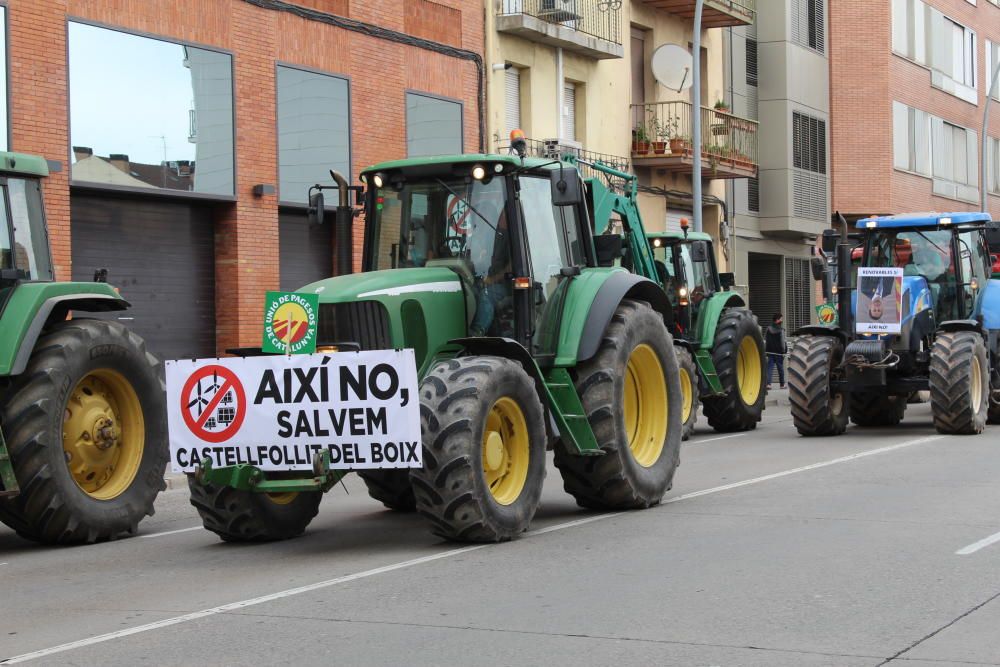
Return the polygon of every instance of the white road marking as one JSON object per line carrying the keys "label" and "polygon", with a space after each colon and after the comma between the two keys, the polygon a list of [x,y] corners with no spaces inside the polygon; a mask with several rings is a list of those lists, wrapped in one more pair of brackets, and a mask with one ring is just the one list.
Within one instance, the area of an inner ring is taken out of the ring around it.
{"label": "white road marking", "polygon": [[999,532],[960,549],[955,552],[956,555],[968,555],[976,552],[995,543],[1000,542],[1000,532]]}
{"label": "white road marking", "polygon": [[[258,597],[226,604],[130,628],[91,637],[0,660],[0,664],[16,664],[130,636],[274,601],[427,563],[448,558],[493,546],[489,544],[479,544],[447,550],[442,552],[326,580]],[[662,501],[665,505],[763,482],[905,448],[945,438],[941,435],[920,438],[758,477],[676,496]],[[526,538],[563,530],[632,513],[617,512],[587,517],[528,532]]]}
{"label": "white road marking", "polygon": [[159,537],[194,531],[204,529],[201,525],[187,528],[148,534],[138,536],[139,539],[143,539]]}
{"label": "white road marking", "polygon": [[703,439],[691,439],[682,445],[687,445],[687,446],[704,443],[731,438],[742,437],[749,435],[749,432],[745,432],[741,433],[733,434]]}

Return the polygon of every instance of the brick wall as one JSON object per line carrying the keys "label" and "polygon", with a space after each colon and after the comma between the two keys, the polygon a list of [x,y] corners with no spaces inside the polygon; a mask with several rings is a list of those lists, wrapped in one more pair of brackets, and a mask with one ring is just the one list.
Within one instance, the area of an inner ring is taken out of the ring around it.
{"label": "brick wall", "polygon": [[[860,0],[839,0],[830,4],[831,80],[831,148],[833,208],[846,213],[861,214],[932,210],[938,211],[979,210],[979,205],[933,195],[931,179],[893,170],[892,104],[894,100],[925,111],[950,122],[980,132],[987,84],[984,40],[1000,42],[1000,9],[986,1],[974,6],[964,0],[924,0],[951,18],[975,31],[979,105],[973,105],[931,86],[929,69],[892,53],[891,3]],[[994,102],[990,123],[990,136],[1000,136],[1000,104]],[[1000,218],[1000,198],[991,196],[990,205],[994,216]]]}
{"label": "brick wall", "polygon": [[[259,343],[264,291],[278,288],[278,208],[275,196],[256,198],[250,193],[255,183],[278,184],[275,126],[275,62],[294,64],[350,77],[353,177],[371,163],[405,156],[405,90],[420,90],[464,102],[464,139],[467,152],[478,149],[477,69],[473,63],[347,31],[285,13],[263,9],[238,0],[216,0],[196,3],[186,0],[8,0],[12,150],[41,154],[65,165],[45,183],[47,212],[58,278],[69,279],[71,270],[66,49],[66,16],[137,32],[229,50],[234,58],[237,170],[236,203],[216,205],[217,349]],[[483,53],[483,8],[481,0],[302,0],[302,5],[400,31],[408,29],[421,37]],[[355,267],[359,269],[363,230],[359,222],[354,235]]]}

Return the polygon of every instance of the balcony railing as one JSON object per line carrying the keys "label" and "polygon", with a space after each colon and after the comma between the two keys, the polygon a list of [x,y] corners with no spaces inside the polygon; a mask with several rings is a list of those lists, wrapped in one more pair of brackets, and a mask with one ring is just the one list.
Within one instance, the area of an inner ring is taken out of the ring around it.
{"label": "balcony railing", "polygon": [[562,47],[597,59],[620,58],[624,55],[621,38],[622,28],[621,0],[500,0],[497,17],[497,31],[517,34],[528,39]]}
{"label": "balcony railing", "polygon": [[[626,157],[586,150],[572,146],[559,143],[553,140],[543,140],[527,139],[527,156],[556,159],[564,155],[570,154],[587,163],[600,163],[620,171],[630,172],[630,160]],[[596,171],[587,164],[578,163],[578,170],[584,178],[594,177],[605,180],[605,175]],[[508,143],[498,145],[498,153],[505,154],[511,149]],[[617,179],[612,179],[612,184],[618,186]]]}
{"label": "balcony railing", "polygon": [[[679,172],[689,172],[693,164],[694,149],[692,145],[692,104],[678,101],[632,105],[632,159],[635,166],[653,166]],[[700,107],[702,132],[701,147],[703,177],[711,178],[743,178],[756,176],[758,160],[757,122],[736,116],[726,110]]]}
{"label": "balcony railing", "polygon": [[[755,20],[756,12],[756,0],[705,0],[703,8],[702,23],[704,28],[726,27],[752,24]],[[640,0],[645,4],[654,8],[662,9],[687,19],[693,19],[695,11],[695,0]]]}

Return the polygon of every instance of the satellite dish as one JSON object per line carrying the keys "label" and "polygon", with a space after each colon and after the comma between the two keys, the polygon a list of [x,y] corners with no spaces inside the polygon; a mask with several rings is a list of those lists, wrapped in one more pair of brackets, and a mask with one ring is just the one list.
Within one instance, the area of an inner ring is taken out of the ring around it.
{"label": "satellite dish", "polygon": [[674,44],[665,44],[656,48],[652,56],[650,65],[652,73],[657,81],[669,89],[679,93],[691,87],[693,83],[693,59],[691,53],[681,46]]}

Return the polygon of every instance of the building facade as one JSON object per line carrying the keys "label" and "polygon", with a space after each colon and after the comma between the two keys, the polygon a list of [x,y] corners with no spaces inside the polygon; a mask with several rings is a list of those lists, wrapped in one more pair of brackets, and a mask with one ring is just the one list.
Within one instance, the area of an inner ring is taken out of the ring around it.
{"label": "building facade", "polygon": [[826,1],[822,0],[771,0],[759,4],[756,24],[732,29],[726,33],[727,87],[731,95],[734,113],[759,120],[759,178],[732,182],[728,194],[733,210],[737,283],[747,286],[750,305],[762,323],[769,322],[773,313],[783,312],[787,331],[810,323],[814,317],[815,291],[808,264],[816,238],[827,228],[830,214],[829,149],[830,96]]}
{"label": "building facade", "polygon": [[[894,0],[883,2],[839,0],[831,5],[831,100],[833,207],[851,219],[870,214],[887,214],[914,211],[979,211],[984,187],[993,217],[1000,216],[1000,150],[1000,92],[994,95],[985,155],[981,147],[984,107],[992,73],[997,66],[1000,37],[1000,2],[994,0]],[[987,169],[985,184],[979,173],[985,157]]]}
{"label": "building facade", "polygon": [[[355,182],[362,167],[399,156],[482,150],[485,146],[483,71],[483,16],[481,0],[304,0],[294,3],[248,0],[118,2],[113,0],[8,0],[2,7],[7,62],[4,149],[43,155],[55,169],[43,186],[57,278],[88,280],[102,267],[134,307],[124,315],[156,354],[168,358],[214,355],[232,347],[260,345],[264,292],[294,288],[333,274],[333,235],[329,226],[308,226],[305,205],[311,184],[333,184],[328,171],[335,168]],[[360,221],[354,233],[357,267],[362,234]]]}
{"label": "building facade", "polygon": [[[635,172],[641,185],[640,206],[647,231],[678,229],[681,217],[692,217],[691,90],[669,90],[657,81],[649,64],[657,47],[672,44],[691,51],[695,0],[486,0],[486,55],[489,96],[487,123],[491,149],[506,151],[510,129],[524,129],[532,151],[542,155],[556,155],[567,150]],[[704,190],[703,209],[704,230],[719,239],[716,255],[722,270],[731,270],[730,229],[725,221],[725,180],[756,175],[756,122],[713,106],[725,96],[722,27],[753,23],[754,0],[705,0],[701,61]]]}

